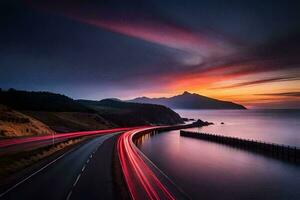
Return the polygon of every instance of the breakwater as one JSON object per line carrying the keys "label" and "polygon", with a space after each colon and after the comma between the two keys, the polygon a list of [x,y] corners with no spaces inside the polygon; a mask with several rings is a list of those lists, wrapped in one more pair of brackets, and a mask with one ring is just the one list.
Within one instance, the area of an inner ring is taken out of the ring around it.
{"label": "breakwater", "polygon": [[234,147],[252,151],[272,157],[279,159],[284,160],[298,164],[300,164],[300,149],[296,147],[289,146],[271,143],[263,142],[264,141],[252,140],[244,139],[236,137],[225,136],[214,134],[190,131],[180,130],[180,136],[195,138],[214,142],[232,146]]}

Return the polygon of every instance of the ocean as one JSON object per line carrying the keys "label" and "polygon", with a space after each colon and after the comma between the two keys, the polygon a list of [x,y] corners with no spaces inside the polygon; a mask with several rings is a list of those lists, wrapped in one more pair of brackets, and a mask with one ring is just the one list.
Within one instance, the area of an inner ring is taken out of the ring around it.
{"label": "ocean", "polygon": [[[163,171],[180,188],[192,199],[299,199],[300,195],[299,184],[300,186],[300,167],[289,163],[255,153],[220,144],[215,143],[192,138],[180,137],[179,131],[169,131],[149,137],[146,137],[140,147],[147,157]],[[242,138],[253,139],[282,144],[300,147],[300,114],[299,110],[176,110],[181,116],[191,118],[214,122],[215,125],[199,128],[193,128],[192,130],[223,135],[228,135]]]}
{"label": "ocean", "polygon": [[[271,143],[275,143],[296,146],[300,147],[300,110],[174,110],[184,117],[199,119],[215,123],[215,125],[194,129],[192,130],[216,134],[238,137],[248,139],[262,140]],[[220,124],[224,121],[224,125]]]}

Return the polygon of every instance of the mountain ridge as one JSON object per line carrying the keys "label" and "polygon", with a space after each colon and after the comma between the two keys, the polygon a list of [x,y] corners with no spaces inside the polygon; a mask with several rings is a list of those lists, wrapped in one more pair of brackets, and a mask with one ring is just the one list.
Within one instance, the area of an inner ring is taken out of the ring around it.
{"label": "mountain ridge", "polygon": [[102,116],[106,119],[120,126],[129,125],[133,126],[140,125],[158,124],[162,125],[183,123],[182,118],[175,112],[169,108],[165,106],[161,105],[149,104],[145,104],[130,102],[123,101],[114,99],[103,99],[98,101],[88,100],[76,100],[81,104],[95,110]]}
{"label": "mountain ridge", "polygon": [[127,101],[129,102],[142,103],[154,104],[163,105],[169,107],[173,109],[248,109],[242,105],[233,102],[225,101],[220,100],[212,98],[197,94],[198,93],[191,93],[186,91],[181,94],[170,97],[149,98],[144,96],[129,100]]}
{"label": "mountain ridge", "polygon": [[[35,134],[35,132],[26,131],[27,126],[33,123],[29,123],[27,118],[18,116],[22,114],[37,120],[46,125],[55,132],[67,132],[95,130],[119,127],[150,125],[169,125],[183,123],[183,121],[177,113],[167,107],[159,105],[149,105],[125,102],[115,98],[97,101],[85,100],[75,100],[65,95],[55,93],[40,91],[25,91],[12,89],[6,90],[0,90],[0,104],[21,113],[19,115],[9,112],[1,112],[0,120],[0,135],[6,136],[13,135],[16,131],[15,131],[10,134],[7,132],[10,121],[17,122],[21,128],[25,130],[21,135],[30,134],[30,133]],[[15,114],[17,117],[11,118],[11,114]],[[1,125],[1,124],[5,123],[5,127]],[[21,123],[25,120],[26,123]]]}

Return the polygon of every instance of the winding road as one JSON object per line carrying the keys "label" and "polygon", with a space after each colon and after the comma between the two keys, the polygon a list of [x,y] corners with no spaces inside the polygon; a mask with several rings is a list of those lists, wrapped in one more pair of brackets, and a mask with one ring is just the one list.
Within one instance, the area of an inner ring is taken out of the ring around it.
{"label": "winding road", "polygon": [[[16,184],[5,190],[0,195],[0,199],[8,200],[31,199],[55,200],[58,199],[66,200],[73,199],[116,199],[113,181],[113,159],[114,147],[117,145],[118,154],[121,167],[128,190],[131,198],[135,200],[144,199],[156,200],[165,199],[169,200],[180,199],[188,199],[186,195],[137,148],[134,139],[140,135],[163,128],[178,128],[183,126],[165,126],[125,128],[96,131],[72,133],[64,134],[57,136],[57,140],[68,138],[68,139],[83,136],[93,136],[93,138],[75,147],[44,166],[26,178]],[[11,141],[3,141],[0,145],[10,148],[17,146],[23,147],[27,145],[39,143],[49,142],[49,136],[40,136],[42,137],[19,139]]]}
{"label": "winding road", "polygon": [[100,136],[90,140],[82,145],[67,152],[46,165],[40,169],[7,190],[0,195],[0,199],[14,200],[25,199],[42,199],[46,200],[61,199],[96,199],[96,197],[101,197],[101,199],[113,199],[113,190],[111,172],[112,152],[115,142],[117,133]]}
{"label": "winding road", "polygon": [[36,136],[35,136],[20,138],[6,139],[0,140],[0,148],[6,148],[12,146],[21,145],[29,143],[39,142],[43,142],[48,141],[46,142],[52,143],[52,140],[70,139],[78,137],[96,135],[101,134],[105,134],[123,131],[127,131],[133,129],[138,128],[140,127],[129,127],[125,128],[119,128],[109,129],[90,131],[71,132],[69,133],[61,133],[52,135]]}

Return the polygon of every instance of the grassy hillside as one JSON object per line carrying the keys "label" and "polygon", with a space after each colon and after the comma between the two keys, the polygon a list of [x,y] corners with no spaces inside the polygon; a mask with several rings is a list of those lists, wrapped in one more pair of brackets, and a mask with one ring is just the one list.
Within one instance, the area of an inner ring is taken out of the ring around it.
{"label": "grassy hillside", "polygon": [[24,136],[41,135],[45,135],[53,133],[53,132],[48,126],[41,122],[29,116],[14,110],[2,105],[0,105],[0,137],[7,137]]}
{"label": "grassy hillside", "polygon": [[108,120],[120,126],[134,126],[139,125],[160,124],[177,124],[183,122],[180,116],[172,110],[164,106],[158,105],[144,104],[124,102],[122,101],[110,99],[107,99],[99,101],[79,100],[78,102],[95,110],[103,117]]}
{"label": "grassy hillside", "polygon": [[87,107],[64,95],[47,92],[34,92],[20,91],[12,89],[6,91],[0,91],[0,103],[4,104],[38,120],[50,127],[53,130],[57,132],[65,132],[76,131],[89,130],[104,129],[117,126],[103,118],[94,110]]}
{"label": "grassy hillside", "polygon": [[[167,107],[159,105],[155,105],[123,102],[116,100],[109,99],[97,101],[80,100],[76,101],[64,95],[47,92],[35,92],[19,91],[12,89],[5,91],[0,91],[0,103],[8,106],[29,117],[33,120],[40,121],[41,125],[46,123],[47,127],[57,132],[65,132],[89,130],[105,129],[114,127],[127,126],[132,126],[156,124],[177,124],[183,122],[179,115]],[[30,133],[25,133],[19,130],[14,132],[15,135],[27,135]],[[46,131],[41,130],[34,130],[40,132],[33,132],[29,134],[41,134]],[[12,127],[18,127],[14,123]],[[25,123],[21,123],[21,118],[19,124],[27,124]]]}
{"label": "grassy hillside", "polygon": [[58,132],[71,132],[75,131],[94,130],[105,129],[115,127],[117,126],[102,117],[98,114],[96,113],[74,112],[56,112],[34,111],[25,111],[25,113],[37,119],[46,124],[52,129]]}

